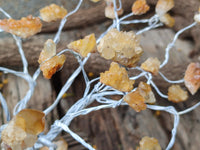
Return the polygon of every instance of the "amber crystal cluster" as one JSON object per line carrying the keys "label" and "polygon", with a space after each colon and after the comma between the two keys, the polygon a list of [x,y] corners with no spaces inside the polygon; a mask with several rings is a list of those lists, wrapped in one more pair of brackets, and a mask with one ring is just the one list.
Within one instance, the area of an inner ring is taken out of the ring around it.
{"label": "amber crystal cluster", "polygon": [[146,12],[151,8],[147,5],[146,0],[137,0],[133,3],[132,8],[132,13],[136,15],[141,15],[146,13]]}
{"label": "amber crystal cluster", "polygon": [[159,62],[158,58],[153,58],[151,57],[149,58],[144,62],[141,64],[141,68],[146,71],[151,72],[153,75],[157,75],[159,70],[160,64],[160,60]]}
{"label": "amber crystal cluster", "polygon": [[179,86],[181,85],[171,85],[168,89],[168,100],[173,102],[176,103],[186,101],[188,99],[188,95],[187,91],[185,91]]}
{"label": "amber crystal cluster", "polygon": [[198,23],[200,23],[200,6],[198,12],[198,14],[197,12],[194,16],[194,20]]}
{"label": "amber crystal cluster", "polygon": [[173,8],[174,6],[174,0],[158,0],[156,7],[156,13],[159,17],[160,21],[163,22],[166,26],[170,27],[174,26],[175,21],[173,17],[169,14],[167,12]]}
{"label": "amber crystal cluster", "polygon": [[23,150],[29,147],[32,147],[37,140],[37,137],[39,133],[43,132],[45,125],[45,114],[42,112],[37,110],[29,109],[23,109],[9,122],[7,126],[2,132],[1,139],[2,137],[2,147],[5,149],[19,150]]}
{"label": "amber crystal cluster", "polygon": [[136,150],[162,150],[160,145],[159,144],[157,139],[152,137],[144,136],[146,137],[143,137],[139,143],[139,147],[136,148]]}
{"label": "amber crystal cluster", "polygon": [[82,39],[75,41],[72,42],[67,45],[68,48],[73,50],[79,53],[82,57],[85,57],[89,54],[87,53],[91,53],[96,52],[97,48],[95,36],[94,34],[90,34],[90,35],[84,37],[84,39]]}
{"label": "amber crystal cluster", "polygon": [[134,91],[124,96],[124,101],[128,103],[129,106],[133,108],[136,112],[140,112],[141,110],[145,110],[147,106],[146,105],[145,103],[149,103],[152,104],[156,102],[155,96],[154,95],[151,89],[150,85],[144,82],[140,82],[137,89]]}
{"label": "amber crystal cluster", "polygon": [[[105,8],[105,15],[107,18],[114,19],[116,18],[115,14],[114,5],[112,0],[105,0],[107,5]],[[123,9],[121,8],[120,10],[116,10],[116,14],[119,16],[123,14]]]}
{"label": "amber crystal cluster", "polygon": [[133,108],[136,112],[140,112],[141,110],[145,110],[147,106],[146,106],[144,97],[142,96],[138,90],[131,92],[124,96],[124,101],[128,103],[129,106]]}
{"label": "amber crystal cluster", "polygon": [[185,84],[185,85],[192,95],[194,95],[200,87],[200,63],[195,63],[193,62],[189,64],[186,70],[184,78]]}
{"label": "amber crystal cluster", "polygon": [[15,20],[11,18],[10,19],[6,19],[0,20],[0,28],[5,31],[13,34],[23,38],[26,38],[36,34],[37,33],[41,31],[42,25],[42,24],[39,18],[38,17],[34,17],[31,15],[30,15],[26,17],[22,17],[21,20]]}
{"label": "amber crystal cluster", "polygon": [[150,85],[144,82],[140,82],[138,86],[139,93],[144,97],[145,101],[145,103],[149,103],[152,104],[156,102],[156,101],[155,97],[153,93]]}
{"label": "amber crystal cluster", "polygon": [[56,44],[50,39],[46,41],[44,45],[44,49],[41,51],[38,62],[39,62],[41,71],[43,72],[43,76],[48,79],[50,79],[54,73],[60,69],[63,65],[66,59],[65,55],[61,54],[63,55],[55,56],[56,52]]}
{"label": "amber crystal cluster", "polygon": [[43,21],[48,22],[50,22],[55,21],[59,19],[63,19],[67,14],[67,10],[66,9],[55,4],[51,4],[51,5],[45,7],[41,9],[40,10],[40,15]]}
{"label": "amber crystal cluster", "polygon": [[127,72],[124,67],[120,67],[117,63],[113,62],[112,62],[110,66],[109,71],[105,71],[105,73],[101,73],[100,76],[100,82],[101,82],[116,89],[120,91],[127,92],[131,91],[133,88],[134,80],[130,80],[128,76]]}
{"label": "amber crystal cluster", "polygon": [[121,32],[116,29],[111,29],[100,41],[99,45],[97,47],[98,51],[102,57],[103,57],[106,59],[110,59],[123,65],[128,67],[132,67],[136,65],[136,64],[139,60],[141,55],[142,55],[143,51],[139,43],[139,41],[135,34],[131,31],[129,32],[125,32],[121,31]]}

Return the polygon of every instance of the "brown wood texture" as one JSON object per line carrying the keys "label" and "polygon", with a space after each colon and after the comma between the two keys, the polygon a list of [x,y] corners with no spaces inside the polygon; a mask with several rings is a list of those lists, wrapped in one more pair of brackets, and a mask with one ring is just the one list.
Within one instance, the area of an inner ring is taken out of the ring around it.
{"label": "brown wood texture", "polygon": [[[163,112],[157,117],[154,111],[147,110],[137,113],[132,109],[127,106],[123,106],[115,109],[106,109],[91,113],[85,116],[79,116],[72,121],[70,128],[77,133],[92,145],[96,145],[98,150],[133,150],[143,136],[152,136],[158,139],[163,149],[165,148],[169,141],[173,122],[173,116]],[[112,22],[105,18],[103,14],[105,4],[103,1],[94,5],[86,0],[87,4],[69,19],[62,33],[60,43],[57,45],[58,51],[64,49],[69,42],[80,38],[94,31],[97,38]],[[78,66],[78,63],[71,53],[65,53],[67,59],[62,70],[57,73],[51,80],[46,80],[41,75],[37,81],[38,83],[34,95],[28,104],[28,107],[42,110],[48,107],[53,101],[57,93],[68,78]],[[199,54],[197,52],[194,58],[188,57],[192,50],[198,50],[199,46],[199,25],[183,34],[183,37],[188,37],[194,40],[178,40],[175,46],[170,53],[170,59],[168,64],[161,70],[169,79],[174,80],[183,78],[187,64],[192,61],[198,61]],[[200,134],[197,132],[200,130],[199,115],[200,107],[181,117],[176,140],[173,150],[198,150],[200,146]],[[164,28],[150,31],[142,34],[140,38],[144,53],[139,64],[144,61],[147,57],[158,57],[162,62],[164,58],[164,51],[168,43],[173,40],[174,32],[172,29],[162,29]],[[44,24],[42,33],[23,41],[23,47],[30,66],[31,74],[38,66],[37,59],[45,41],[54,36],[59,23],[55,22],[50,24]],[[58,106],[47,118],[48,122],[47,129],[52,122],[65,114],[65,113],[77,100],[81,98],[85,87],[83,78],[80,74],[67,92],[73,95],[62,100]],[[10,36],[5,35],[0,38],[0,66],[10,67],[16,69],[21,69],[21,60],[14,41]],[[185,1],[175,0],[175,8],[171,11],[177,22],[174,29],[176,31],[186,26],[192,22],[193,14],[198,8],[199,4],[198,0]],[[3,87],[2,91],[6,99],[11,110],[14,106],[24,95],[28,89],[27,83],[23,80],[9,74],[2,77],[8,78],[8,84]],[[110,61],[101,58],[97,52],[96,54],[92,54],[85,66],[86,72],[94,72],[94,77],[98,77],[100,72],[105,71],[109,66]],[[177,110],[182,110],[198,102],[200,95],[199,92],[194,96],[190,96],[189,100],[180,104],[173,104],[157,96],[157,104],[162,105],[174,105]],[[170,84],[167,83],[159,76],[152,78],[163,93],[167,94],[167,89]],[[69,144],[69,150],[84,149],[81,145],[64,133]],[[132,0],[123,0],[123,6],[126,12],[130,12],[130,8],[133,2]],[[148,0],[151,6],[150,15],[154,13],[154,7],[156,0]],[[133,29],[132,25],[126,29]],[[61,2],[64,6],[68,3]],[[136,74],[132,70],[130,74]],[[74,1],[71,7],[75,6]],[[91,9],[89,5],[93,6]],[[139,81],[134,85],[136,86]],[[2,117],[2,108],[1,115]]]}

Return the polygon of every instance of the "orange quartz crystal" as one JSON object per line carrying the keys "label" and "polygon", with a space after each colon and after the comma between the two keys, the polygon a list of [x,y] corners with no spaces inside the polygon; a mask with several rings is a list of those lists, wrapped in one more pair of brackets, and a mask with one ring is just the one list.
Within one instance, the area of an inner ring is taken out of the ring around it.
{"label": "orange quartz crystal", "polygon": [[124,96],[124,101],[128,103],[129,106],[133,108],[136,112],[140,112],[141,110],[145,110],[147,106],[146,106],[144,97],[142,96],[138,90],[135,91],[130,93],[128,93],[128,94]]}
{"label": "orange quartz crystal", "polygon": [[98,51],[102,57],[103,57],[106,59],[110,59],[123,65],[128,67],[132,67],[136,65],[136,64],[139,60],[141,55],[142,55],[143,51],[139,43],[138,36],[137,38],[133,31],[128,32],[118,31],[119,30],[112,28],[100,41],[100,42],[97,47]]}
{"label": "orange quartz crystal", "polygon": [[156,102],[156,101],[155,97],[153,93],[150,85],[144,82],[140,82],[138,86],[138,87],[137,91],[138,90],[141,96],[142,95],[144,97],[145,101],[145,103],[149,103],[152,104]]}
{"label": "orange quartz crystal", "polygon": [[42,25],[42,24],[39,18],[38,17],[34,17],[31,15],[30,15],[26,17],[22,17],[21,20],[15,20],[11,18],[12,19],[6,19],[0,20],[0,28],[5,31],[13,34],[23,38],[26,38],[36,34],[37,33],[41,31]]}
{"label": "orange quartz crystal", "polygon": [[53,41],[53,40],[50,39],[45,42],[44,47],[40,54],[38,62],[39,62],[41,71],[43,72],[43,76],[48,79],[50,79],[54,73],[60,69],[63,65],[66,59],[65,55],[55,56],[56,52],[56,45]]}
{"label": "orange quartz crystal", "polygon": [[160,60],[159,62],[158,58],[154,57],[156,58],[149,57],[151,58],[149,58],[144,62],[141,64],[141,68],[146,71],[150,72],[154,75],[157,75],[159,70],[160,64]]}
{"label": "orange quartz crystal", "polygon": [[55,4],[51,4],[51,5],[45,7],[41,9],[40,10],[40,15],[43,21],[48,22],[50,22],[55,21],[59,19],[63,19],[67,14],[67,10],[66,9]]}
{"label": "orange quartz crystal", "polygon": [[132,10],[133,14],[137,15],[141,15],[146,13],[146,12],[151,8],[147,5],[146,0],[137,0],[133,3],[132,8]]}
{"label": "orange quartz crystal", "polygon": [[49,39],[45,42],[44,47],[40,54],[38,62],[40,63],[38,64],[40,64],[46,60],[56,55],[56,45],[52,39]]}
{"label": "orange quartz crystal", "polygon": [[[105,15],[106,17],[111,19],[115,19],[114,5],[113,7],[113,5],[109,5],[105,7]],[[121,9],[117,11],[117,15],[119,16],[123,14],[123,10],[121,7]]]}
{"label": "orange quartz crystal", "polygon": [[72,49],[77,52],[81,54],[80,55],[83,57],[85,57],[89,54],[87,53],[92,53],[96,52],[97,48],[96,41],[94,33],[92,34],[91,34],[87,36],[84,37],[84,39],[79,39],[81,40],[74,41],[67,45],[68,48],[71,49]]}
{"label": "orange quartz crystal", "polygon": [[173,85],[169,87],[168,90],[168,100],[173,102],[176,103],[186,101],[188,99],[188,95],[187,91],[185,91],[179,86],[181,85]]}
{"label": "orange quartz crystal", "polygon": [[59,56],[55,56],[41,64],[40,67],[41,71],[43,72],[43,76],[48,79],[50,79],[52,76],[54,74],[62,67],[66,59],[65,55],[61,55]]}
{"label": "orange quartz crystal", "polygon": [[164,15],[165,14],[174,7],[174,0],[158,0],[158,1],[156,5],[156,13],[160,16]]}
{"label": "orange quartz crystal", "polygon": [[170,15],[167,13],[162,16],[159,17],[161,18],[159,18],[161,22],[163,22],[165,25],[169,27],[173,27],[175,23],[175,19]]}
{"label": "orange quartz crystal", "polygon": [[37,140],[37,135],[44,131],[45,123],[45,114],[42,112],[37,110],[29,109],[23,109],[9,122],[7,127],[2,131],[2,141],[5,146],[9,147],[14,150],[22,150],[29,147],[32,147]]}
{"label": "orange quartz crystal", "polygon": [[167,12],[173,8],[174,6],[174,0],[158,0],[156,7],[156,12],[159,17],[160,21],[164,23],[165,25],[169,27],[173,27],[175,23],[175,21],[173,17],[169,14]]}
{"label": "orange quartz crystal", "polygon": [[130,80],[128,76],[127,71],[126,72],[125,68],[119,66],[117,63],[113,62],[112,62],[110,66],[109,71],[105,71],[105,73],[101,73],[100,76],[100,82],[112,87],[120,91],[127,92],[131,91],[133,88],[134,80]]}
{"label": "orange quartz crystal", "polygon": [[157,139],[152,137],[144,136],[146,137],[143,137],[139,143],[139,147],[136,148],[136,150],[162,150],[160,145],[159,144]]}
{"label": "orange quartz crystal", "polygon": [[196,93],[200,86],[200,63],[195,63],[193,62],[189,64],[186,70],[184,78],[185,84],[185,85],[192,95],[194,95]]}
{"label": "orange quartz crystal", "polygon": [[197,12],[194,16],[194,20],[199,23],[200,23],[200,6],[198,12],[198,14]]}

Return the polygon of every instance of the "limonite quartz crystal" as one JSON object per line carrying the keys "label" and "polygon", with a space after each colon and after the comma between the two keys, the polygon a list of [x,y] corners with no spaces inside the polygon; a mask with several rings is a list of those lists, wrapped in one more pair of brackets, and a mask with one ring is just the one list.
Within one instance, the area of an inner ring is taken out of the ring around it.
{"label": "limonite quartz crystal", "polygon": [[136,65],[139,60],[141,55],[142,55],[143,51],[140,45],[138,37],[137,37],[133,31],[128,32],[118,31],[117,29],[113,28],[100,40],[100,42],[97,47],[98,51],[102,57],[103,57],[106,59],[110,59],[121,64],[125,66],[130,67],[136,66]]}

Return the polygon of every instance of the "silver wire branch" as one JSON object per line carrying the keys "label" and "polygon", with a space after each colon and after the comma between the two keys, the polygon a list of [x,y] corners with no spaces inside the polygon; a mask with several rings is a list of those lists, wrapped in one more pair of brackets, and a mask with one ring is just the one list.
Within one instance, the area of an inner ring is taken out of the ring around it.
{"label": "silver wire branch", "polygon": [[5,99],[1,93],[0,91],[0,100],[2,107],[4,111],[4,113],[6,117],[7,122],[10,121],[10,113]]}
{"label": "silver wire branch", "polygon": [[163,79],[169,83],[175,84],[176,83],[183,83],[184,81],[184,79],[176,80],[174,81],[170,80],[163,75],[165,74],[162,74],[159,70],[159,73]]}
{"label": "silver wire branch", "polygon": [[77,141],[90,150],[96,150],[91,146],[89,145],[91,144],[86,143],[82,138],[72,131],[70,130],[68,126],[64,124],[59,121],[56,121],[55,124],[56,126],[61,127],[64,131],[68,133]]}
{"label": "silver wire branch", "polygon": [[18,50],[20,54],[22,60],[23,66],[23,71],[24,73],[28,73],[28,63],[23,50],[22,47],[22,43],[21,38],[18,37],[14,35],[12,35],[15,40],[18,47]]}
{"label": "silver wire branch", "polygon": [[53,41],[57,44],[60,40],[60,36],[63,28],[66,22],[68,17],[76,12],[77,12],[81,5],[83,1],[84,0],[79,0],[79,2],[74,10],[70,12],[61,20],[58,31],[57,30],[56,36],[55,36]]}
{"label": "silver wire branch", "polygon": [[[53,104],[45,110],[43,111],[45,114],[46,115],[50,112],[56,107],[60,100],[62,96],[69,88],[75,79],[79,74],[81,72],[82,68],[80,65],[76,70],[70,77],[62,88]],[[83,61],[83,64],[85,64],[89,58],[90,57],[90,53]]]}
{"label": "silver wire branch", "polygon": [[173,128],[171,132],[172,133],[170,141],[166,149],[166,150],[170,150],[173,146],[174,145],[177,131],[177,129],[179,122],[180,118],[177,112],[173,106],[166,106],[168,107],[153,105],[147,105],[147,108],[154,110],[166,111],[167,112],[173,115],[174,117],[174,124]]}
{"label": "silver wire branch", "polygon": [[174,47],[176,41],[180,34],[189,29],[193,27],[198,23],[195,22],[186,27],[178,31],[175,35],[172,42],[168,44],[167,48],[165,50],[165,59],[161,65],[160,64],[160,68],[162,68],[168,63],[169,57],[169,52],[172,48],[173,47]]}
{"label": "silver wire branch", "polygon": [[179,115],[182,115],[190,112],[197,108],[199,105],[200,107],[200,102],[198,102],[198,103],[191,107],[182,111],[178,112]]}
{"label": "silver wire branch", "polygon": [[161,94],[161,91],[159,89],[151,79],[150,83],[159,95],[163,98],[168,99],[168,96],[163,94],[162,92]]}

